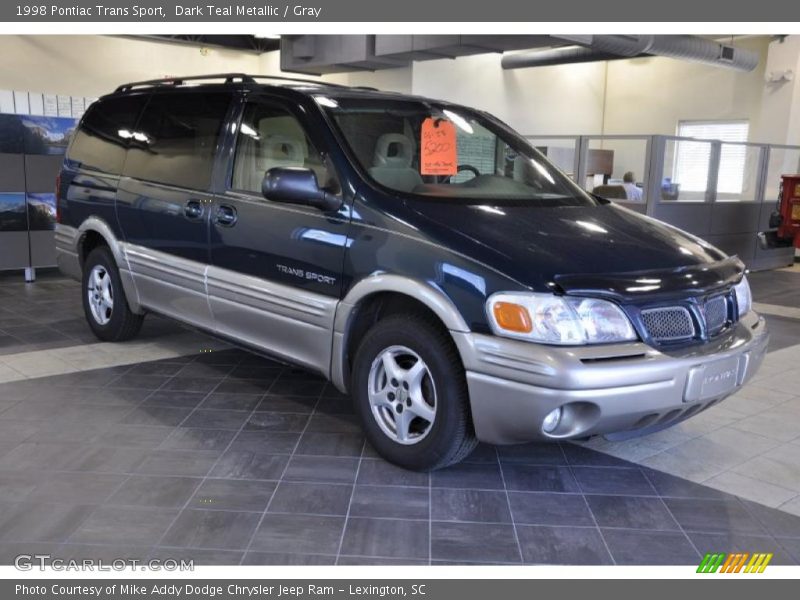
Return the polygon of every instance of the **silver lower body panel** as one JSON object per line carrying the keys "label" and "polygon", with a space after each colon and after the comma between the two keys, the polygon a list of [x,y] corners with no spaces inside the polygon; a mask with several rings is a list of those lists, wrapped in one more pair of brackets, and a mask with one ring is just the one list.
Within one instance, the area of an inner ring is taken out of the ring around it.
{"label": "silver lower body panel", "polygon": [[[628,437],[653,431],[680,422],[719,402],[739,389],[756,373],[765,355],[769,336],[763,319],[751,312],[722,340],[680,355],[666,355],[642,344],[624,344],[608,347],[555,348],[472,334],[454,334],[465,364],[474,425],[478,439],[488,443],[509,444],[540,440],[570,439],[596,435],[618,434]],[[561,422],[552,432],[544,432],[542,425],[545,416],[558,408],[562,409]]]}

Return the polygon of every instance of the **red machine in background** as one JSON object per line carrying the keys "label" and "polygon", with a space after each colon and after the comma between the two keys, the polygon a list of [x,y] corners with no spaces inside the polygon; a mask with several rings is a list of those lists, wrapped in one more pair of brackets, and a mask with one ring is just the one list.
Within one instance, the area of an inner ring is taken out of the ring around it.
{"label": "red machine in background", "polygon": [[771,228],[777,228],[775,235],[777,244],[788,246],[792,245],[796,248],[800,248],[800,175],[783,175],[782,180],[777,210],[771,216],[769,224]]}

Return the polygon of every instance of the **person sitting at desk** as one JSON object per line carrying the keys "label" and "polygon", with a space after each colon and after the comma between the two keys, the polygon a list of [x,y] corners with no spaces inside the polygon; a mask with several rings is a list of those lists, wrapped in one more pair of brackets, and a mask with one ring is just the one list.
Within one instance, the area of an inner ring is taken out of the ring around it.
{"label": "person sitting at desk", "polygon": [[623,176],[623,186],[625,189],[628,201],[643,201],[643,194],[642,189],[635,184],[635,174],[629,170]]}

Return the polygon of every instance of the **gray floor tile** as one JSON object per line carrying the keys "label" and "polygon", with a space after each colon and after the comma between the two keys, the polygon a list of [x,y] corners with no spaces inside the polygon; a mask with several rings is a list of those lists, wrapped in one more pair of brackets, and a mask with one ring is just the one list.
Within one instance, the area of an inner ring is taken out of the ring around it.
{"label": "gray floor tile", "polygon": [[109,504],[116,505],[162,507],[182,507],[192,495],[202,479],[182,477],[169,477],[134,475],[129,478],[112,496],[108,501]]}
{"label": "gray floor tile", "polygon": [[203,393],[209,393],[220,385],[220,379],[214,378],[205,378],[193,377],[177,376],[170,379],[161,387],[161,390],[168,391],[192,392]]}
{"label": "gray floor tile", "polygon": [[706,500],[667,498],[663,500],[682,528],[687,531],[710,532],[729,532],[751,534],[765,534],[765,529],[745,508],[738,499],[730,500]]}
{"label": "gray floor tile", "polygon": [[683,533],[675,532],[640,531],[616,529],[603,529],[602,535],[616,563],[622,565],[699,565],[701,557]]}
{"label": "gray floor tile", "polygon": [[147,455],[147,451],[142,448],[131,448],[87,445],[77,448],[65,457],[61,467],[63,470],[80,471],[99,473],[131,473],[138,467]]}
{"label": "gray floor tile", "polygon": [[461,561],[488,562],[502,562],[519,563],[521,559],[516,537],[513,526],[500,524],[462,523],[451,523],[433,522],[431,526],[431,558],[438,559]]}
{"label": "gray floor tile", "polygon": [[601,536],[596,528],[532,526],[517,526],[517,532],[524,561],[528,563],[541,564],[585,565],[603,565],[612,564],[612,560],[604,544]]}
{"label": "gray floor tile", "polygon": [[574,493],[579,491],[578,485],[569,468],[557,466],[535,466],[519,464],[504,464],[503,469],[503,475],[508,490],[519,491],[530,491]]}
{"label": "gray floor tile", "polygon": [[432,489],[431,494],[431,519],[435,521],[458,521],[500,523],[511,522],[511,516],[505,491],[485,491],[462,489]]}
{"label": "gray floor tile", "polygon": [[578,494],[512,492],[508,492],[509,500],[514,522],[518,524],[574,526],[593,526],[595,522],[583,496]]}
{"label": "gray floor tile", "polygon": [[780,548],[784,550],[788,555],[796,564],[800,564],[800,538],[777,538],[776,540]]}
{"label": "gray floor tile", "polygon": [[341,549],[342,554],[360,556],[428,559],[429,550],[429,525],[427,521],[417,521],[386,519],[356,518],[350,518],[347,522]]}
{"label": "gray floor tile", "polygon": [[156,390],[160,388],[172,378],[167,376],[157,375],[129,374],[123,374],[109,383],[106,387],[111,389],[128,388],[139,389]]}
{"label": "gray floor tile", "polygon": [[326,457],[292,456],[283,478],[287,481],[306,481],[332,483],[353,483],[355,479],[359,461],[354,458]]}
{"label": "gray floor tile", "polygon": [[28,497],[42,482],[47,480],[49,474],[33,471],[0,471],[0,502],[10,503],[22,501]]}
{"label": "gray floor tile", "polygon": [[[57,556],[57,551],[60,545],[58,542],[4,542],[0,541],[0,565],[10,566],[15,564],[15,560],[19,555],[41,556],[48,555],[52,557]],[[37,569],[39,564],[39,559],[32,559],[31,564]],[[47,559],[45,561],[48,565],[51,561]]]}
{"label": "gray floor tile", "polygon": [[287,413],[261,412],[257,412],[250,416],[245,426],[245,430],[250,431],[263,431],[292,432],[299,433],[303,431],[309,418],[308,415]]}
{"label": "gray floor tile", "polygon": [[319,397],[325,386],[325,382],[317,381],[289,380],[283,380],[282,378],[272,383],[267,392],[268,395],[288,395],[314,397]]}
{"label": "gray floor tile", "polygon": [[665,497],[690,498],[723,499],[729,497],[729,495],[719,491],[670,474],[644,467],[640,468],[659,495]]}
{"label": "gray floor tile", "polygon": [[296,554],[290,554],[275,552],[248,552],[243,559],[242,565],[256,566],[259,565],[334,565],[336,562],[336,555]]}
{"label": "gray floor tile", "polygon": [[561,447],[569,464],[575,466],[602,467],[629,467],[630,463],[614,456],[600,452],[595,451],[573,443],[562,443]]}
{"label": "gray floor tile", "polygon": [[337,565],[354,566],[423,566],[429,564],[427,560],[402,558],[389,558],[367,557],[339,556],[336,562]]}
{"label": "gray floor tile", "polygon": [[424,488],[392,486],[356,485],[350,507],[350,516],[357,517],[369,517],[415,519],[429,519],[429,490]]}
{"label": "gray floor tile", "polygon": [[206,397],[205,393],[166,391],[156,391],[150,395],[143,401],[142,406],[153,406],[173,408],[193,409],[200,405]]}
{"label": "gray floor tile", "polygon": [[338,550],[345,522],[345,517],[317,516],[267,513],[253,538],[250,550],[283,553],[336,555]]}
{"label": "gray floor tile", "polygon": [[262,396],[270,389],[272,384],[268,381],[258,380],[227,379],[219,384],[215,389],[215,393],[226,394],[238,394]]}
{"label": "gray floor tile", "polygon": [[586,499],[599,527],[607,527],[633,529],[671,530],[678,530],[678,525],[660,498],[635,496],[613,496],[587,495]]}
{"label": "gray floor tile", "polygon": [[151,547],[128,544],[124,542],[119,543],[98,545],[94,544],[77,544],[69,543],[61,545],[54,554],[63,561],[75,561],[79,563],[84,560],[102,561],[108,564],[116,560],[135,560],[143,563],[147,558]]}
{"label": "gray floor tile", "polygon": [[243,426],[248,417],[249,413],[244,411],[234,410],[212,410],[196,409],[181,424],[182,427],[215,429],[225,429],[237,431]]}
{"label": "gray floor tile", "polygon": [[269,512],[298,513],[324,515],[346,515],[353,489],[351,485],[317,483],[308,483],[283,481],[279,485],[269,506]]}
{"label": "gray floor tile", "polygon": [[756,519],[764,527],[767,532],[776,537],[785,537],[800,538],[800,517],[787,513],[783,511],[771,508],[749,501],[743,501],[744,506]]}
{"label": "gray floor tile", "polygon": [[279,480],[288,462],[288,456],[268,454],[263,452],[231,449],[225,452],[211,472],[212,477],[239,479],[256,479]]}
{"label": "gray floor tile", "polygon": [[317,397],[299,396],[274,396],[266,395],[260,402],[256,408],[257,411],[272,412],[299,413],[312,413],[317,402]]}
{"label": "gray floor tile", "polygon": [[583,492],[587,494],[632,495],[656,495],[656,491],[639,468],[604,468],[574,467],[573,472]]}
{"label": "gray floor tile", "polygon": [[307,428],[307,432],[335,433],[342,433],[361,434],[361,429],[360,424],[355,416],[346,414],[323,414],[315,413],[309,419]]}
{"label": "gray floor tile", "polygon": [[247,512],[236,512],[217,510],[200,510],[188,509],[183,511],[161,541],[162,546],[176,546],[183,547],[244,550],[257,526],[260,518],[259,513]]}
{"label": "gray floor tile", "polygon": [[143,405],[134,409],[123,418],[120,423],[132,425],[142,425],[171,427],[178,426],[191,412],[191,408],[178,408],[159,406],[147,406]]}
{"label": "gray floor tile", "polygon": [[461,463],[431,473],[431,486],[436,487],[486,489],[503,489],[503,482],[499,465],[495,464]]}
{"label": "gray floor tile", "polygon": [[264,512],[277,485],[274,481],[261,481],[214,479],[206,479],[196,491],[189,506],[198,509],[205,508],[238,511],[251,511]]}
{"label": "gray floor tile", "polygon": [[364,438],[361,434],[333,432],[332,433],[312,432],[306,431],[302,436],[296,450],[297,454],[305,455],[328,456],[342,456],[357,457],[361,456],[364,444]]}
{"label": "gray floor tile", "polygon": [[234,550],[206,549],[194,548],[189,549],[168,547],[159,547],[150,552],[149,559],[184,561],[192,560],[195,566],[235,566],[239,564],[245,552]]}
{"label": "gray floor tile", "polygon": [[173,430],[170,436],[160,443],[159,449],[168,450],[202,451],[217,452],[221,452],[227,448],[236,435],[235,431],[227,430],[205,429],[197,429],[184,427],[180,427]]}
{"label": "gray floor tile", "polygon": [[99,504],[105,501],[126,479],[128,475],[89,473],[54,473],[43,479],[31,494],[31,498],[68,504]]}
{"label": "gray floor tile", "polygon": [[37,502],[25,502],[6,505],[0,511],[0,541],[64,542],[83,522],[96,507],[89,505],[59,504],[45,504]]}
{"label": "gray floor tile", "polygon": [[428,488],[430,475],[428,473],[411,471],[396,466],[381,459],[368,459],[364,458],[361,462],[358,474],[358,484],[379,485],[412,486]]}
{"label": "gray floor tile", "polygon": [[246,451],[253,451],[276,454],[291,454],[297,445],[300,438],[300,433],[278,432],[248,431],[241,431],[235,438],[231,446],[231,450]]}
{"label": "gray floor tile", "polygon": [[261,397],[259,394],[232,394],[213,392],[202,402],[201,409],[213,409],[233,411],[245,411],[249,412],[255,409],[259,404]]}
{"label": "gray floor tile", "polygon": [[123,543],[133,545],[145,545],[150,546],[158,542],[178,514],[178,509],[139,507],[126,507],[104,506],[96,509],[70,537],[70,543],[105,544]]}
{"label": "gray floor tile", "polygon": [[558,444],[550,443],[530,443],[526,444],[503,446],[497,447],[497,453],[501,462],[519,462],[534,465],[566,465],[566,460],[562,451]]}
{"label": "gray floor tile", "polygon": [[93,444],[108,446],[132,447],[141,448],[154,448],[166,440],[175,429],[171,427],[128,425],[119,424],[114,425],[107,429],[92,440]]}
{"label": "gray floor tile", "polygon": [[196,477],[203,477],[207,475],[219,457],[219,452],[208,452],[176,450],[154,450],[143,459],[135,469],[135,473],[154,475],[166,475]]}

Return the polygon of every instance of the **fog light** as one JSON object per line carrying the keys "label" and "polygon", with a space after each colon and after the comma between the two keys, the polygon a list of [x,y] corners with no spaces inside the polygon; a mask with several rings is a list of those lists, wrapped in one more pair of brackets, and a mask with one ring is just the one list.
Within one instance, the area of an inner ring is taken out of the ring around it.
{"label": "fog light", "polygon": [[544,419],[542,423],[542,430],[546,433],[552,433],[558,426],[561,420],[562,416],[562,409],[563,408],[559,407],[549,413]]}

